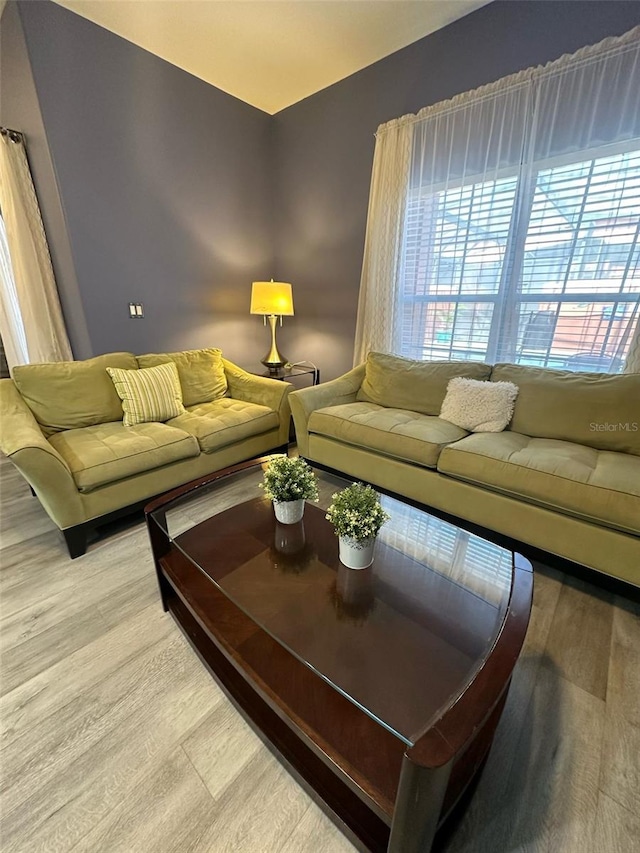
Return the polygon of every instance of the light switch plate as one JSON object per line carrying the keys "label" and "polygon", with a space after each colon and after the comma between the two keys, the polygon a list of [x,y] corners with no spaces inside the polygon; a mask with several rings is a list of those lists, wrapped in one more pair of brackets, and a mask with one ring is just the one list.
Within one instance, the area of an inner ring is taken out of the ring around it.
{"label": "light switch plate", "polygon": [[138,303],[130,302],[128,308],[129,306],[129,317],[132,319],[140,319],[144,318],[144,314],[143,303]]}

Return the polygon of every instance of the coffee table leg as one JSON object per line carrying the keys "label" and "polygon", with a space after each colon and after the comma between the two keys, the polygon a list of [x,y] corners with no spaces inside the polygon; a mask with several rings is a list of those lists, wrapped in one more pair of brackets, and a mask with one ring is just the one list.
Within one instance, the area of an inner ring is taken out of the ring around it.
{"label": "coffee table leg", "polygon": [[426,853],[430,850],[436,831],[451,771],[452,761],[434,769],[419,766],[404,755],[388,848],[388,853]]}
{"label": "coffee table leg", "polygon": [[163,578],[160,566],[160,559],[170,551],[170,543],[167,531],[166,513],[158,509],[155,513],[155,518],[149,514],[146,518],[148,530],[156,572],[163,610],[167,612],[167,607],[165,591],[165,582]]}

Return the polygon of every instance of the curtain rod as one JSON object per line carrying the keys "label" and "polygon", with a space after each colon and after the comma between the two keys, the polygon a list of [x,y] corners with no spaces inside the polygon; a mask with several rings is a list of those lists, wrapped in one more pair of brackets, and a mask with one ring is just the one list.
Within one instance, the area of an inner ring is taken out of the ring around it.
{"label": "curtain rod", "polygon": [[4,127],[0,127],[0,134],[8,137],[11,141],[15,143],[24,142],[24,136],[21,132],[8,128]]}

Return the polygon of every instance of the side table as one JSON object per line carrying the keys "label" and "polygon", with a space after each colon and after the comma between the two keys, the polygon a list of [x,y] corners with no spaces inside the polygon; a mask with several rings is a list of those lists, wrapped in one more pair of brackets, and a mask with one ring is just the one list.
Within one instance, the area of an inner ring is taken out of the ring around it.
{"label": "side table", "polygon": [[290,367],[286,367],[274,374],[267,370],[257,375],[284,381],[291,381],[297,377],[308,376],[312,376],[312,385],[316,385],[320,384],[320,370],[314,365],[308,365],[303,364],[299,365],[293,365]]}
{"label": "side table", "polygon": [[[282,381],[292,382],[293,385],[298,384],[294,381],[300,377],[311,377],[313,386],[320,384],[320,370],[316,366],[309,363],[303,363],[299,364],[294,364],[289,367],[286,367],[274,374],[267,370],[263,372],[258,373],[254,371],[248,371],[256,375],[261,376]],[[294,443],[296,439],[293,419],[291,417],[289,433],[289,443]]]}

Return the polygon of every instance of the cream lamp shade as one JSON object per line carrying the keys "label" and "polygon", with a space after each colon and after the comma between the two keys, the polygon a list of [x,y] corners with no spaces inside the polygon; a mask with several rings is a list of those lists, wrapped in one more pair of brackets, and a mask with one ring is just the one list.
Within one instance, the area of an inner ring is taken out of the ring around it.
{"label": "cream lamp shade", "polygon": [[259,281],[252,283],[250,314],[289,316],[294,316],[292,293],[292,287],[290,283],[270,281],[271,282]]}

